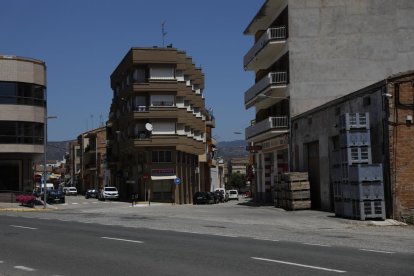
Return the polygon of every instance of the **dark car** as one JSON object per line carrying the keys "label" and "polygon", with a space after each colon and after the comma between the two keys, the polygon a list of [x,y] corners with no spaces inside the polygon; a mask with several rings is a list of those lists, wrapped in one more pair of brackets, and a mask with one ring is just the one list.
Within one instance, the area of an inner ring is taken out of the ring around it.
{"label": "dark car", "polygon": [[224,193],[223,191],[216,190],[214,193],[217,199],[217,203],[223,203],[225,202],[225,198]]}
{"label": "dark car", "polygon": [[92,189],[88,189],[85,194],[85,197],[86,199],[91,198],[98,198],[99,193],[98,190]]}
{"label": "dark car", "polygon": [[52,190],[47,191],[46,198],[46,202],[50,204],[51,203],[65,203],[65,194],[62,190],[54,189]]}
{"label": "dark car", "polygon": [[196,192],[194,195],[193,200],[193,204],[197,205],[200,204],[213,204],[214,202],[214,195],[209,194],[211,193],[203,192]]}

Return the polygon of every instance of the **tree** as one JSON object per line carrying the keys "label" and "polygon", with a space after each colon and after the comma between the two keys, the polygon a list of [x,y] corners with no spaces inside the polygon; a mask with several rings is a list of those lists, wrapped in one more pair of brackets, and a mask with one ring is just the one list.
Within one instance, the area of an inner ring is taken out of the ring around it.
{"label": "tree", "polygon": [[226,189],[236,189],[238,190],[246,186],[246,178],[244,174],[241,174],[237,172],[230,175],[227,185]]}

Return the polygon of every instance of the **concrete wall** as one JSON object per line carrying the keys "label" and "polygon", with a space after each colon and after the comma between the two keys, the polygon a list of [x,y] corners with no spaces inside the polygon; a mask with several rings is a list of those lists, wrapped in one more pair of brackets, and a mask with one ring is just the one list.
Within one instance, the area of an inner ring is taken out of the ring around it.
{"label": "concrete wall", "polygon": [[403,0],[289,0],[289,37],[288,41],[290,60],[290,91],[293,116],[297,115],[329,101],[377,82],[395,73],[412,70],[414,61],[414,1]]}
{"label": "concrete wall", "polygon": [[[319,181],[310,184],[319,186],[321,202],[315,205],[320,205],[322,210],[332,211],[332,204],[331,177],[330,172],[333,164],[332,155],[333,143],[332,138],[340,134],[339,123],[340,114],[362,112],[369,112],[370,119],[371,143],[372,158],[373,163],[383,163],[385,159],[383,148],[383,129],[382,124],[383,114],[382,110],[383,106],[383,100],[381,86],[378,86],[368,90],[364,93],[357,94],[334,101],[327,106],[307,113],[297,118],[292,120],[292,142],[294,151],[291,156],[294,157],[293,164],[297,164],[292,171],[307,171],[309,166],[307,162],[307,144],[314,142],[319,142]],[[364,104],[364,97],[370,97],[370,105]]]}

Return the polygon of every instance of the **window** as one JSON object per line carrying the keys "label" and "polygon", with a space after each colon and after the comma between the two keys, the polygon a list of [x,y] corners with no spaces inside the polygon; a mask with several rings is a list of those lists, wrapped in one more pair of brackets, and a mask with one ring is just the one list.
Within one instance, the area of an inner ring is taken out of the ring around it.
{"label": "window", "polygon": [[37,85],[26,83],[2,82],[0,82],[0,104],[16,104],[27,105],[44,106],[44,97],[45,91],[44,87]]}
{"label": "window", "polygon": [[174,67],[151,67],[150,70],[150,79],[153,80],[175,80],[174,71]]}
{"label": "window", "polygon": [[371,100],[370,96],[366,96],[368,97],[364,97],[363,100],[363,105],[366,106],[370,105],[371,104]]}
{"label": "window", "polygon": [[172,155],[171,151],[152,151],[152,162],[155,163],[163,163],[172,162]]}
{"label": "window", "polygon": [[0,121],[0,127],[1,131],[0,136],[0,143],[5,144],[43,144],[43,124],[41,123],[26,122],[6,121]]}
{"label": "window", "polygon": [[151,95],[151,106],[174,106],[174,95]]}
{"label": "window", "polygon": [[81,155],[81,151],[79,147],[77,150],[76,148],[76,157],[80,157]]}
{"label": "window", "polygon": [[176,129],[175,122],[152,122],[153,128],[152,134],[162,135],[165,134],[176,134]]}

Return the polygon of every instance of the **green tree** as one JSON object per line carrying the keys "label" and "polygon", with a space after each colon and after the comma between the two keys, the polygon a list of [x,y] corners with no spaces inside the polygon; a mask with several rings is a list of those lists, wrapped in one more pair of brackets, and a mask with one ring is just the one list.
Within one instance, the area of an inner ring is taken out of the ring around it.
{"label": "green tree", "polygon": [[246,186],[246,178],[244,174],[236,173],[234,173],[230,175],[227,185],[226,189],[236,189],[238,190]]}

